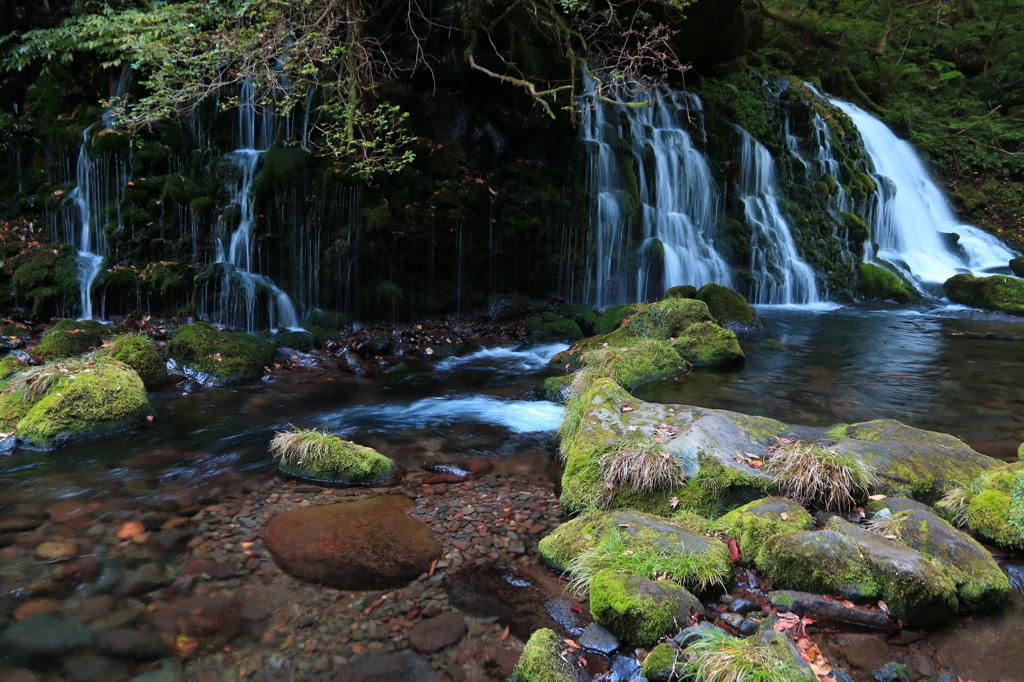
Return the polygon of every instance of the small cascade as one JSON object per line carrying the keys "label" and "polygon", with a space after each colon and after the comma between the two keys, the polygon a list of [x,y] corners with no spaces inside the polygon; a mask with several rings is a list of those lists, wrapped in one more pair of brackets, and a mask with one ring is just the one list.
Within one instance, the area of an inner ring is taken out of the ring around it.
{"label": "small cascade", "polygon": [[1008,261],[1016,255],[995,237],[974,226],[959,223],[942,191],[932,179],[921,159],[909,143],[899,138],[881,121],[854,104],[829,97],[830,102],[849,116],[858,130],[875,170],[876,190],[871,215],[872,240],[877,246],[877,252],[866,248],[866,257],[874,256],[899,270],[922,290],[938,292],[943,282],[957,273],[966,272],[981,275],[1006,268]]}
{"label": "small cascade", "polygon": [[93,284],[101,269],[104,259],[99,251],[103,250],[102,232],[97,229],[94,241],[94,223],[93,216],[96,200],[94,194],[93,169],[88,150],[89,136],[93,126],[87,126],[82,134],[82,140],[76,166],[76,175],[77,185],[69,195],[74,207],[75,220],[77,227],[77,239],[68,239],[77,247],[77,276],[80,293],[80,320],[93,320],[92,298],[91,293]]}
{"label": "small cascade", "polygon": [[788,223],[779,205],[780,194],[774,161],[766,148],[746,131],[736,125],[740,140],[739,154],[741,167],[739,191],[746,221],[751,229],[751,250],[750,275],[753,281],[752,304],[804,304],[820,302],[814,270],[800,257]]}
{"label": "small cascade", "polygon": [[256,125],[256,107],[252,86],[247,80],[242,86],[238,106],[238,148],[228,154],[227,159],[238,169],[238,181],[232,196],[232,205],[238,206],[239,218],[237,226],[230,236],[227,253],[218,241],[216,261],[225,267],[219,309],[216,314],[218,320],[226,323],[242,325],[251,331],[257,324],[256,303],[261,289],[266,291],[269,297],[268,315],[270,328],[298,329],[298,314],[290,297],[267,276],[254,272],[253,253],[254,202],[253,187],[262,155],[273,139],[273,123],[271,115],[262,115],[259,130]]}
{"label": "small cascade", "polygon": [[681,284],[701,285],[712,282],[731,286],[731,272],[715,241],[721,200],[704,155],[696,148],[688,128],[691,119],[701,120],[700,99],[693,95],[680,95],[663,89],[619,104],[598,101],[594,94],[594,82],[587,80],[587,104],[584,108],[582,134],[591,149],[589,183],[596,200],[592,218],[590,260],[587,271],[591,286],[589,298],[596,305],[647,299],[668,287]]}

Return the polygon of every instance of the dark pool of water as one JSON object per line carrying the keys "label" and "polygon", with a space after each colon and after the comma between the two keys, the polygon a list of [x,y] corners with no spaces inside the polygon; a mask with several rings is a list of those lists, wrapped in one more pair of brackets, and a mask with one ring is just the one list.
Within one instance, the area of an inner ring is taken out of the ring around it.
{"label": "dark pool of water", "polygon": [[826,312],[772,307],[760,309],[767,326],[763,336],[743,343],[748,358],[744,367],[728,372],[698,370],[681,382],[658,382],[639,389],[636,395],[650,401],[699,405],[768,416],[792,423],[817,426],[882,418],[893,418],[918,427],[950,433],[963,438],[983,453],[1010,459],[1024,439],[1024,319],[961,309],[922,307],[914,308],[846,307]]}

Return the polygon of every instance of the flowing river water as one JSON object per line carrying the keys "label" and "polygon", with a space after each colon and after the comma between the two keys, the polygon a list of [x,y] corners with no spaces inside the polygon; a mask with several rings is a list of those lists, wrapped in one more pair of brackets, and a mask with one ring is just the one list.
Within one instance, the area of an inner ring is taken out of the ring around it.
{"label": "flowing river water", "polygon": [[[565,345],[485,348],[464,356],[442,360],[397,384],[387,385],[378,378],[361,379],[333,370],[281,373],[271,380],[228,388],[186,392],[171,388],[153,395],[155,421],[136,432],[73,445],[53,453],[21,453],[0,458],[0,523],[60,503],[155,504],[219,485],[224,479],[268,481],[272,466],[265,448],[274,432],[289,426],[326,428],[392,456],[405,470],[417,470],[427,460],[491,459],[497,471],[525,472],[539,482],[557,478],[554,431],[560,421],[561,406],[537,398],[534,389],[551,372],[546,361]],[[1024,321],[952,307],[846,307],[818,311],[768,306],[759,309],[767,325],[763,335],[743,341],[748,357],[745,367],[727,372],[697,371],[679,382],[658,382],[636,391],[644,400],[701,405],[769,416],[793,423],[819,425],[886,417],[960,436],[981,452],[1011,460],[1024,436]],[[1016,585],[1010,605],[998,612],[976,617],[927,636],[923,655],[976,680],[1013,679],[1024,663],[1017,646],[1024,629],[1020,571],[1008,561],[1004,565]],[[881,663],[893,656],[892,643],[875,634],[835,633],[823,648],[842,660]],[[9,605],[30,594],[34,574],[27,564],[12,562],[0,569],[0,582]]]}

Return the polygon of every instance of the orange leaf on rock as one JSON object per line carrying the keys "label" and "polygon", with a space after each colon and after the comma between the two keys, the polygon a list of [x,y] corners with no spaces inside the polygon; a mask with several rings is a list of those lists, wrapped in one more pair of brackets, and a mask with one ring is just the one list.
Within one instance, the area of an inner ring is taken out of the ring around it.
{"label": "orange leaf on rock", "polygon": [[144,532],[145,528],[139,521],[129,521],[122,524],[116,533],[116,537],[121,540],[129,540]]}
{"label": "orange leaf on rock", "polygon": [[199,641],[186,635],[177,635],[174,641],[174,650],[175,654],[181,657],[187,657],[196,651],[199,646]]}

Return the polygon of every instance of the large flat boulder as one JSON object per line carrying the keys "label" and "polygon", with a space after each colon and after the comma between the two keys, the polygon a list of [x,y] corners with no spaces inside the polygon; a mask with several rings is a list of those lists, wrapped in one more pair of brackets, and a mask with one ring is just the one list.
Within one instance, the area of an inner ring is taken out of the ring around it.
{"label": "large flat boulder", "polygon": [[432,561],[441,555],[441,546],[433,537],[427,525],[406,515],[404,508],[412,504],[409,499],[398,495],[386,495],[356,501],[296,509],[274,516],[266,526],[265,542],[274,559],[283,570],[299,579],[342,589],[381,589],[405,584],[427,571]]}

